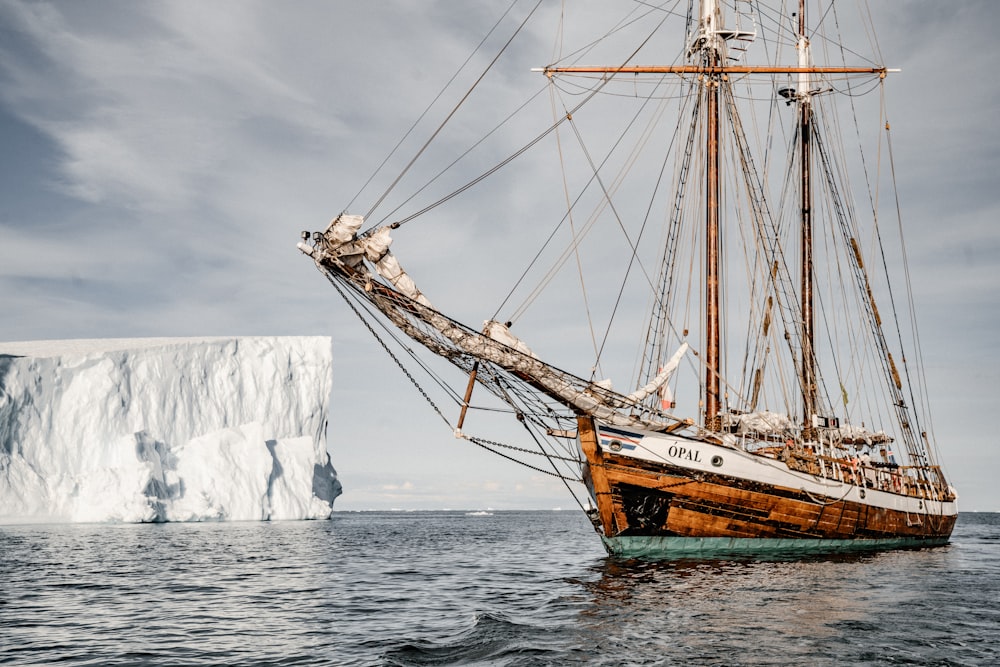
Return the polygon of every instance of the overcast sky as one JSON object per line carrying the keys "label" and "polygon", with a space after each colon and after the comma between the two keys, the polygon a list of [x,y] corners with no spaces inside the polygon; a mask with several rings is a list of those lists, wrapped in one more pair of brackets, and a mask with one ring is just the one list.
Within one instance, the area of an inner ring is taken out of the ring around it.
{"label": "overcast sky", "polygon": [[[336,382],[328,439],[345,491],[337,509],[574,507],[563,485],[455,441],[294,244],[303,229],[320,229],[343,209],[364,214],[432,128],[426,122],[384,172],[354,201],[365,182],[510,3],[497,1],[155,2],[0,2],[0,340],[223,335],[332,335]],[[996,25],[1000,25],[1000,2],[900,1],[872,7],[887,66],[902,68],[888,86],[900,185],[937,438],[963,510],[1000,510],[1000,448],[992,429],[1000,371],[997,331],[1000,320],[1000,191]],[[469,304],[463,293],[473,284],[489,312],[466,305],[460,314],[473,326],[489,316],[511,281],[489,279],[504,266],[497,257],[462,253],[472,239],[504,242],[516,219],[530,215],[534,188],[547,188],[529,160],[503,201],[477,192],[407,237],[401,229],[394,248],[400,256],[446,257],[462,280],[447,280],[435,259],[416,259],[407,265],[435,304]],[[491,91],[503,100],[543,87],[544,81],[528,69],[551,60],[558,1],[544,3],[537,26],[519,38],[519,52],[507,58]],[[447,110],[439,104],[430,114],[436,124]],[[521,2],[511,16],[523,17],[531,3]],[[459,124],[454,145],[468,143]]]}

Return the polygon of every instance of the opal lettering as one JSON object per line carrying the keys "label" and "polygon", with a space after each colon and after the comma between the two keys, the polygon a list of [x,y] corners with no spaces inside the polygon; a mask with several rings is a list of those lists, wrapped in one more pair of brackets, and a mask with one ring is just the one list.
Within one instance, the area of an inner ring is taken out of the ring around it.
{"label": "opal lettering", "polygon": [[699,450],[693,450],[682,446],[672,445],[668,448],[667,453],[668,457],[680,459],[695,462],[701,462]]}

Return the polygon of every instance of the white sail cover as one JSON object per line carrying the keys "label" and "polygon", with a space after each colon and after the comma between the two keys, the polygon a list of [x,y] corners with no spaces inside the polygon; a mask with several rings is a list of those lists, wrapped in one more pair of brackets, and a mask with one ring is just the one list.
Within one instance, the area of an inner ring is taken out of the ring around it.
{"label": "white sail cover", "polygon": [[512,334],[507,326],[496,321],[491,320],[484,322],[484,333],[492,339],[529,356],[537,358],[527,345],[521,340]]}
{"label": "white sail cover", "polygon": [[847,424],[834,429],[829,429],[827,438],[840,442],[857,445],[873,445],[884,444],[892,442],[893,438],[881,430],[876,432],[870,431],[864,428]]}
{"label": "white sail cover", "polygon": [[[653,393],[664,387],[669,379],[677,368],[683,356],[689,348],[688,342],[684,342],[675,353],[654,379],[644,386],[626,397],[631,401],[640,402]],[[668,394],[661,394],[665,403],[671,401],[667,398]]]}
{"label": "white sail cover", "polygon": [[323,242],[313,248],[303,243],[298,244],[299,250],[315,259],[318,265],[325,258],[335,258],[340,262],[357,271],[364,271],[363,258],[371,262],[377,273],[405,295],[423,305],[431,307],[429,300],[418,290],[414,282],[404,270],[389,249],[392,242],[389,227],[382,227],[372,233],[358,237],[357,233],[364,221],[363,216],[346,214],[342,214],[333,219],[318,240]]}
{"label": "white sail cover", "polygon": [[353,241],[364,220],[364,216],[356,215],[342,214],[331,221],[325,233],[328,240],[337,244],[345,244]]}
{"label": "white sail cover", "polygon": [[426,306],[432,305],[417,288],[413,280],[403,270],[395,257],[389,250],[392,240],[390,236],[388,227],[382,227],[372,234],[359,240],[359,246],[364,249],[365,257],[374,264],[378,274],[387,280],[403,294]]}
{"label": "white sail cover", "polygon": [[[723,426],[732,429],[734,426],[736,435],[766,434],[777,435],[786,434],[790,436],[799,430],[797,425],[787,414],[766,411],[738,414],[727,414],[723,416]],[[818,432],[820,439],[825,442],[861,446],[882,444],[892,442],[892,438],[883,431],[872,432],[866,429],[848,424],[833,428],[819,428]]]}
{"label": "white sail cover", "polygon": [[792,433],[797,428],[788,415],[769,411],[759,411],[740,414],[729,414],[723,415],[723,427],[728,428],[736,427],[737,435],[756,434],[777,434]]}

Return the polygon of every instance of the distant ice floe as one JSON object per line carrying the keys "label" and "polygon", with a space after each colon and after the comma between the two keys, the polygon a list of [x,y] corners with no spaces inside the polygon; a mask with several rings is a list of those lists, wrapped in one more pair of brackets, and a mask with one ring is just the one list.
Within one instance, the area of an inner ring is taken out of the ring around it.
{"label": "distant ice floe", "polygon": [[236,338],[83,340],[0,343],[0,523],[53,522],[116,522],[315,519],[328,518],[341,486],[326,450],[325,423],[332,380],[331,341],[326,337],[244,337]]}

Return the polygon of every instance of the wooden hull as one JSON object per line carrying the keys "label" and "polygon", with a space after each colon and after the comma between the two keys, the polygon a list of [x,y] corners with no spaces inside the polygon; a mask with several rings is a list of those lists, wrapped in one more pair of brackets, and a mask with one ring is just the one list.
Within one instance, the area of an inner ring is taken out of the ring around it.
{"label": "wooden hull", "polygon": [[917,497],[851,483],[845,483],[790,469],[782,462],[718,445],[659,434],[631,433],[608,427],[588,429],[593,420],[580,418],[580,444],[587,461],[585,477],[597,507],[594,518],[601,528],[604,545],[612,555],[623,557],[665,557],[739,553],[750,554],[783,551],[846,551],[939,545],[947,542],[957,517],[956,502]]}

